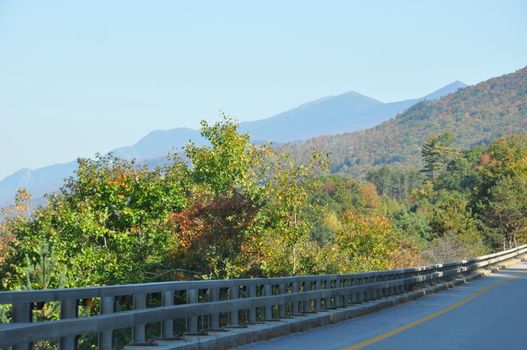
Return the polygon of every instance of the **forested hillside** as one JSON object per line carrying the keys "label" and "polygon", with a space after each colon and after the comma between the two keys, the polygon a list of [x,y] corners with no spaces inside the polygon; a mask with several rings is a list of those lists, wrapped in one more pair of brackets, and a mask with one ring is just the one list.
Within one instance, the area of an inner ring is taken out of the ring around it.
{"label": "forested hillside", "polygon": [[367,130],[333,136],[324,136],[297,143],[285,145],[281,149],[290,153],[299,161],[305,161],[313,148],[328,154],[332,172],[347,174],[364,177],[372,168],[382,165],[396,165],[416,167],[420,165],[420,147],[432,134],[448,131],[453,135],[455,145],[463,149],[482,144],[488,144],[500,136],[527,130],[527,67],[516,72],[491,79],[448,95],[436,101],[423,101],[393,119]]}

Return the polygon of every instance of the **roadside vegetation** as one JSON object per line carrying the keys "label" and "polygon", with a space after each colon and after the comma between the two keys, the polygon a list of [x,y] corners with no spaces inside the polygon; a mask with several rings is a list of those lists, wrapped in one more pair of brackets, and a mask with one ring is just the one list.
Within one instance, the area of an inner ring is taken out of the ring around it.
{"label": "roadside vegetation", "polygon": [[48,196],[46,205],[29,212],[27,204],[31,197],[24,189],[19,190],[14,206],[5,209],[5,219],[0,228],[0,288],[4,290],[37,289],[146,282],[179,279],[208,279],[338,273],[396,268],[445,261],[489,253],[524,241],[527,227],[527,136],[519,135],[502,138],[489,145],[463,150],[456,149],[449,134],[434,134],[422,147],[422,168],[384,167],[371,171],[365,181],[328,173],[327,156],[314,151],[306,162],[299,163],[270,147],[251,144],[248,136],[240,133],[234,120],[226,116],[222,121],[213,125],[202,122],[202,135],[209,141],[207,146],[186,145],[184,160],[172,154],[165,166],[151,169],[110,156],[100,156],[93,160],[80,158],[76,176],[67,180],[60,191]]}

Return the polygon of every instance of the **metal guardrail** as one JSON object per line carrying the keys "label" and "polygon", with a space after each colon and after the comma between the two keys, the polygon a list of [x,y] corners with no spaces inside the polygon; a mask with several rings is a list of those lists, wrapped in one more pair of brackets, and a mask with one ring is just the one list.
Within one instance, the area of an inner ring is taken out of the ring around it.
{"label": "metal guardrail", "polygon": [[[79,334],[98,333],[98,349],[112,349],[114,344],[114,329],[132,328],[133,343],[145,343],[147,325],[161,322],[161,338],[175,337],[175,320],[183,320],[187,333],[195,334],[202,330],[216,330],[224,326],[233,326],[294,316],[319,310],[350,306],[354,304],[410,291],[462,277],[527,253],[527,244],[513,249],[485,256],[443,264],[403,269],[339,275],[322,275],[267,278],[220,280],[185,281],[49,290],[0,292],[0,304],[10,304],[12,308],[12,323],[0,325],[0,347],[11,346],[15,350],[30,349],[35,341],[60,338],[60,349],[76,349]],[[32,322],[32,311],[49,302],[60,302],[60,320]],[[79,303],[84,300],[96,301],[99,311],[97,315],[86,317],[78,317]],[[123,297],[133,300],[131,310],[119,311]],[[157,306],[147,305],[147,300],[158,300]]]}

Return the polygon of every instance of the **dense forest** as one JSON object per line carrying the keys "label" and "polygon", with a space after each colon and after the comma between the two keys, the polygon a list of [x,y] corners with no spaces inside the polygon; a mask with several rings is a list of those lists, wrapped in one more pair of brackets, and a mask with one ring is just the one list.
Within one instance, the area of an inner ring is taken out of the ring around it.
{"label": "dense forest", "polygon": [[394,118],[373,128],[358,132],[319,137],[292,144],[284,145],[281,149],[292,154],[293,158],[303,163],[307,160],[312,149],[316,149],[329,155],[329,161],[331,165],[331,172],[364,178],[368,172],[384,165],[416,168],[420,167],[420,149],[423,143],[435,133],[449,131],[453,136],[455,146],[465,149],[479,145],[488,145],[497,138],[515,132],[527,131],[527,67],[513,73],[490,79],[473,86],[469,86],[435,101],[426,101],[420,102]]}
{"label": "dense forest", "polygon": [[369,172],[366,181],[329,173],[327,159],[315,151],[306,163],[297,163],[286,153],[280,153],[270,147],[251,144],[248,136],[238,132],[238,125],[228,116],[212,126],[202,122],[202,133],[210,142],[209,146],[186,145],[186,162],[175,156],[163,167],[151,169],[110,156],[80,160],[76,177],[67,180],[59,193],[49,195],[47,205],[30,212],[26,206],[31,195],[22,189],[18,192],[15,205],[5,209],[6,220],[1,224],[0,253],[1,288],[5,290],[71,287],[180,279],[200,279],[335,273],[393,268],[445,261],[487,253],[525,240],[527,225],[527,135],[500,138],[489,145],[460,150],[455,147],[453,135],[446,133],[432,135],[422,144],[419,153],[423,164],[418,171],[384,166]]}

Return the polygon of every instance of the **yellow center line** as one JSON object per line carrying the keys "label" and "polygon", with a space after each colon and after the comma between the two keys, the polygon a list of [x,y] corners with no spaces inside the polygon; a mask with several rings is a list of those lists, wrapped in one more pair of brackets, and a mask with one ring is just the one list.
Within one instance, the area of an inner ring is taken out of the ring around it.
{"label": "yellow center line", "polygon": [[428,321],[457,308],[471,301],[494,288],[510,281],[518,278],[522,275],[527,273],[527,270],[516,275],[507,277],[503,280],[482,289],[456,303],[435,312],[412,322],[393,329],[387,332],[373,337],[358,343],[343,348],[342,350],[358,350],[383,340],[397,334],[416,326]]}

